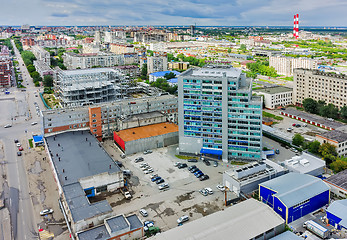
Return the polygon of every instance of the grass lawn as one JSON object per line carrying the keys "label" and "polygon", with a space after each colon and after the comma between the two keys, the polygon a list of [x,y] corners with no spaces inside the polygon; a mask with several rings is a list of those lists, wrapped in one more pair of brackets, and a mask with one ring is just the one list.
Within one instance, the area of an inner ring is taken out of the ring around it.
{"label": "grass lawn", "polygon": [[194,158],[192,159],[198,159],[198,157],[187,156],[181,155],[175,155],[177,158],[182,159],[186,159],[186,160]]}
{"label": "grass lawn", "polygon": [[29,144],[30,148],[33,148],[33,139],[29,139],[28,142],[29,140]]}
{"label": "grass lawn", "polygon": [[283,117],[277,116],[273,114],[263,111],[263,117],[267,117],[272,118],[276,120],[280,120],[279,121],[283,120]]}

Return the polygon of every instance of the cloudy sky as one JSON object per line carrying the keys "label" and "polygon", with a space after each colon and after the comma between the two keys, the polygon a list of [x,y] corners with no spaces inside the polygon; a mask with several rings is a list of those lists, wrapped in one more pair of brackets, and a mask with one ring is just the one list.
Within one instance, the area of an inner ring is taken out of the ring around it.
{"label": "cloudy sky", "polygon": [[0,25],[21,25],[25,24],[36,25],[185,25],[196,24],[202,26],[211,26],[215,25],[232,26],[291,26],[293,22],[293,14],[300,13],[300,26],[347,26],[347,0],[172,0],[168,1],[160,0],[1,0]]}

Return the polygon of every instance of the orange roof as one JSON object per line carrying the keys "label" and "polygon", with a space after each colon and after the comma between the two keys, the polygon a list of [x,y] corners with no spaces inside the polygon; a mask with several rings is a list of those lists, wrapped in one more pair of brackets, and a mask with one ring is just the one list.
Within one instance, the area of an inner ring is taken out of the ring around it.
{"label": "orange roof", "polygon": [[155,136],[163,135],[168,133],[177,132],[178,130],[178,125],[177,125],[173,123],[169,123],[165,122],[166,123],[161,123],[144,126],[118,131],[120,132],[114,132],[125,142],[127,142],[140,139],[147,138]]}

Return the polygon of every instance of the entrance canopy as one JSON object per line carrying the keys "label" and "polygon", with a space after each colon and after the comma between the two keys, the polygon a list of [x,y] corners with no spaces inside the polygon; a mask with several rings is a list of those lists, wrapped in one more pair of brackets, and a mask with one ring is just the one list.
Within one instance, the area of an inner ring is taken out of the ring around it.
{"label": "entrance canopy", "polygon": [[223,152],[221,149],[204,148],[201,148],[200,153],[203,154],[209,154],[221,156]]}

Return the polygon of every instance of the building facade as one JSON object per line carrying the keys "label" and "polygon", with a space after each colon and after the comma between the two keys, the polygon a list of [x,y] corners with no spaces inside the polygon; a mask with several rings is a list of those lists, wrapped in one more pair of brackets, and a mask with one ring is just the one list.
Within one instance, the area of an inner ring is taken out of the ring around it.
{"label": "building facade", "polygon": [[47,63],[43,61],[39,60],[35,60],[33,63],[36,70],[40,75],[42,78],[46,75],[53,75],[53,71]]}
{"label": "building facade", "polygon": [[165,54],[155,54],[155,56],[151,56],[147,57],[147,73],[149,74],[155,72],[167,71],[168,67],[167,62],[167,55]]}
{"label": "building facade", "polygon": [[257,95],[261,95],[265,98],[263,100],[266,108],[270,109],[274,109],[279,107],[283,107],[292,104],[293,100],[292,97],[293,89],[281,86],[277,86],[279,87],[274,87],[258,89],[254,91]]}
{"label": "building facade", "polygon": [[317,60],[306,58],[296,58],[280,56],[270,56],[269,59],[269,65],[270,67],[274,67],[278,74],[288,76],[293,76],[293,73],[294,69],[299,68],[312,69],[316,69],[317,67]]}
{"label": "building facade", "polygon": [[347,155],[347,133],[338,130],[334,130],[332,131],[316,134],[316,140],[318,140],[321,144],[328,143],[334,146],[339,157]]}
{"label": "building facade", "polygon": [[340,108],[347,104],[347,80],[347,76],[342,74],[335,74],[322,72],[317,70],[301,69],[295,69],[294,74],[293,104],[302,105],[304,99],[311,98],[317,101],[320,100],[325,101],[326,105],[327,104],[331,103],[337,107]]}
{"label": "building facade", "polygon": [[128,44],[118,44],[112,43],[110,46],[110,50],[112,53],[119,54],[130,53],[134,53],[135,51],[134,45]]}
{"label": "building facade", "polygon": [[201,69],[190,69],[180,75],[178,79],[178,92],[179,100],[178,104],[179,114],[179,146],[180,152],[195,154],[201,153],[221,157],[225,161],[233,159],[261,160],[262,138],[262,102],[260,97],[252,96],[252,83],[240,70],[227,66],[209,66]]}
{"label": "building facade", "polygon": [[42,48],[43,47],[37,46],[32,46],[31,49],[32,53],[35,55],[36,59],[45,63],[49,66],[51,65],[50,57],[50,53]]}
{"label": "building facade", "polygon": [[13,72],[12,67],[12,61],[10,60],[5,60],[7,59],[1,60],[0,58],[0,87],[10,87],[12,83],[13,76],[12,73]]}

